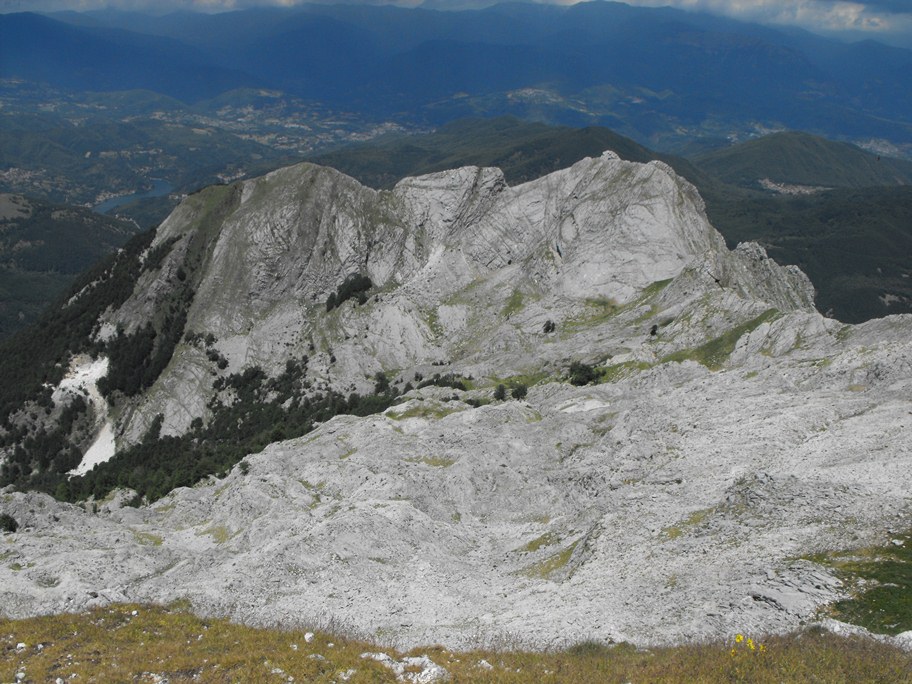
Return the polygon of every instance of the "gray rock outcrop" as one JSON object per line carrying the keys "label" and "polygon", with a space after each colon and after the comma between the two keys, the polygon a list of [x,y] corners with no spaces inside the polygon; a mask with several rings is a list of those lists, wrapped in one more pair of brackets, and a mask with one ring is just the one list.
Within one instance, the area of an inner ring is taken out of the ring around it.
{"label": "gray rock outcrop", "polygon": [[[106,323],[130,327],[158,300],[198,231],[213,231],[203,277],[188,315],[188,330],[214,334],[231,371],[255,364],[274,372],[314,344],[311,380],[333,387],[363,389],[378,369],[406,377],[434,366],[476,378],[473,391],[425,387],[379,416],[337,416],[304,437],[273,444],[224,477],[179,490],[146,508],[103,506],[97,514],[32,493],[3,492],[0,507],[20,523],[0,562],[0,603],[9,616],[78,609],[108,601],[189,599],[198,610],[260,624],[320,624],[333,619],[403,645],[477,643],[508,636],[541,646],[591,639],[655,643],[794,629],[846,591],[829,571],[807,559],[816,551],[884,541],[887,529],[909,527],[912,484],[912,317],[893,317],[847,327],[814,311],[812,285],[798,269],[776,265],[756,244],[729,251],[706,219],[697,193],[662,164],[629,164],[609,154],[512,189],[496,170],[469,168],[402,181],[392,192],[376,193],[335,172],[305,164],[189,198],[165,223],[156,239],[170,254]],[[205,412],[215,368],[201,351],[183,343],[157,385],[120,418],[120,440],[136,438],[154,413],[164,413],[166,430],[177,433]],[[347,273],[366,272],[379,287],[363,307],[348,303],[328,313],[323,302]],[[524,400],[471,405],[490,398],[494,383],[510,378],[537,381]],[[564,376],[573,359],[602,366],[605,383],[575,388]],[[207,219],[219,201],[221,223]]]}

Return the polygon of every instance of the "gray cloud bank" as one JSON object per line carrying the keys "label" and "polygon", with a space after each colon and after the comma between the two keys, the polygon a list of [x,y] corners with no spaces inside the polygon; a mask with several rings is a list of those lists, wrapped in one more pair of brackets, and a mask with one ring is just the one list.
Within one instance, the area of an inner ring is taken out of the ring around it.
{"label": "gray cloud bank", "polygon": [[[908,0],[628,0],[628,4],[643,6],[670,6],[685,10],[700,11],[746,20],[782,26],[793,26],[850,39],[873,38],[912,47],[912,2]],[[0,0],[0,12],[37,11],[47,12],[65,10],[82,11],[111,8],[161,13],[174,10],[221,11],[261,6],[291,6],[302,4],[302,0]],[[431,0],[427,3],[438,9],[459,9],[496,4],[496,0]],[[361,0],[363,4],[389,4],[409,7],[421,5],[423,0]],[[578,0],[525,0],[565,5],[572,4]]]}

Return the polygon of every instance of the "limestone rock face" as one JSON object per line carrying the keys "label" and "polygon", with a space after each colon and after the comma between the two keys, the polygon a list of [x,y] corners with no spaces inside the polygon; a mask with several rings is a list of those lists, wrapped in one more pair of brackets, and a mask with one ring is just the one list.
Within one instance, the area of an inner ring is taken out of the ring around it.
{"label": "limestone rock face", "polygon": [[[98,328],[138,328],[192,267],[199,280],[187,316],[187,333],[211,334],[228,367],[220,368],[196,346],[182,342],[157,384],[118,414],[121,443],[137,438],[156,412],[165,414],[164,432],[178,433],[205,413],[214,378],[258,364],[273,375],[291,358],[310,355],[309,380],[319,386],[363,390],[378,369],[404,381],[436,369],[474,377],[470,392],[430,387],[414,391],[380,416],[337,416],[304,437],[273,444],[227,474],[138,509],[105,504],[96,515],[38,494],[3,493],[0,506],[20,523],[0,570],[0,604],[10,616],[69,610],[114,600],[166,601],[187,597],[197,609],[255,623],[294,624],[337,619],[403,644],[466,644],[506,635],[544,646],[595,638],[655,643],[791,629],[814,619],[819,608],[846,592],[826,569],[804,559],[819,550],[881,542],[888,529],[910,527],[912,479],[912,317],[892,317],[848,327],[815,312],[812,285],[797,268],[777,265],[755,244],[729,251],[706,219],[697,192],[660,163],[633,164],[608,154],[512,189],[496,169],[466,168],[402,181],[390,192],[375,192],[334,171],[305,164],[189,197],[161,227],[154,246],[166,251],[158,268],[144,274],[133,295]],[[325,300],[351,272],[368,274],[375,286],[368,301],[326,310]],[[566,382],[571,360],[601,366],[603,383],[578,388]],[[490,401],[495,384],[512,379],[532,385],[524,401]]]}
{"label": "limestone rock face", "polygon": [[[391,192],[376,192],[335,171],[305,164],[189,198],[159,229],[154,247],[171,249],[156,277],[146,273],[134,294],[107,322],[133,331],[153,314],[195,242],[208,235],[206,248],[197,255],[202,275],[187,317],[187,331],[214,335],[232,373],[255,364],[276,373],[288,359],[310,354],[318,385],[365,392],[376,370],[401,369],[442,362],[474,366],[479,372],[509,375],[542,361],[536,334],[546,319],[559,323],[598,300],[622,306],[651,284],[678,276],[697,256],[703,259],[736,287],[739,295],[785,309],[812,308],[812,288],[803,276],[784,271],[752,250],[729,254],[720,235],[707,222],[698,193],[663,163],[635,164],[610,153],[511,189],[499,170],[469,167],[401,181]],[[125,412],[118,428],[125,443],[139,438],[155,414],[165,415],[164,433],[182,433],[193,419],[205,414],[211,363],[189,348],[179,347],[169,368],[142,400]],[[368,274],[378,291],[366,306],[346,305],[327,313],[323,303],[347,275]],[[584,336],[564,341],[565,356],[587,346]],[[493,359],[490,352],[501,349],[508,353]]]}

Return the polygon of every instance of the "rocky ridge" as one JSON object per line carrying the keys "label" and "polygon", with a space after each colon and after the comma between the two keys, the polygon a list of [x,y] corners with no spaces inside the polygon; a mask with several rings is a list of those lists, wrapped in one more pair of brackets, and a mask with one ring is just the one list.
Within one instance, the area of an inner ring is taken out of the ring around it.
{"label": "rocky ridge", "polygon": [[[212,334],[230,372],[257,364],[276,374],[286,360],[309,352],[314,385],[363,390],[378,369],[404,380],[437,368],[475,378],[476,389],[423,388],[379,416],[337,416],[306,436],[274,444],[228,473],[139,509],[105,503],[97,514],[32,493],[4,492],[1,506],[21,523],[0,565],[0,600],[9,616],[75,609],[103,601],[189,599],[197,609],[256,623],[343,622],[395,643],[466,643],[510,636],[542,646],[589,638],[663,643],[743,632],[794,629],[847,591],[827,569],[806,559],[816,551],[883,541],[886,530],[910,526],[911,317],[892,317],[848,327],[813,310],[813,288],[798,268],[778,266],[755,244],[729,251],[705,218],[697,192],[660,163],[633,164],[609,154],[512,189],[495,169],[464,169],[403,181],[389,193],[376,193],[333,171],[306,164],[188,198],[161,227],[153,245],[169,249],[158,270],[146,272],[123,307],[107,312],[98,332],[136,328],[158,305],[186,262],[194,235],[211,232],[185,329]],[[219,369],[199,348],[183,342],[155,386],[118,414],[118,439],[125,444],[140,435],[156,412],[165,415],[164,429],[178,434],[205,411]],[[324,299],[351,272],[366,273],[377,286],[367,303],[326,310]],[[499,380],[537,380],[524,400],[475,406]],[[566,366],[574,359],[600,365],[608,382],[581,388],[565,383]]]}
{"label": "rocky ridge", "polygon": [[[225,188],[214,188],[184,202],[159,229],[151,249],[169,247],[160,269],[144,273],[128,302],[103,318],[102,337],[119,326],[131,333],[152,317],[173,288],[177,272],[187,264],[189,243],[204,232],[214,234],[200,258],[202,275],[187,315],[186,331],[215,336],[215,349],[228,360],[227,374],[255,364],[276,374],[288,359],[309,355],[316,386],[366,392],[376,371],[407,371],[436,365],[479,375],[521,371],[557,361],[542,333],[543,323],[592,318],[634,300],[648,285],[678,276],[689,263],[696,270],[674,295],[684,307],[710,285],[735,298],[721,304],[727,318],[739,322],[759,300],[783,310],[812,310],[812,286],[797,269],[776,267],[756,246],[729,254],[720,235],[708,224],[698,192],[660,161],[638,165],[608,154],[511,189],[498,169],[465,168],[402,181],[391,192],[376,192],[331,169],[304,164]],[[212,392],[213,362],[192,345],[179,345],[168,369],[137,405],[123,412],[117,430],[120,443],[138,440],[155,414],[164,414],[163,434],[181,434],[195,417],[204,416]],[[323,303],[350,273],[365,273],[377,287],[366,307],[350,303],[327,313]],[[588,352],[592,335],[564,335],[556,349],[562,357]]]}

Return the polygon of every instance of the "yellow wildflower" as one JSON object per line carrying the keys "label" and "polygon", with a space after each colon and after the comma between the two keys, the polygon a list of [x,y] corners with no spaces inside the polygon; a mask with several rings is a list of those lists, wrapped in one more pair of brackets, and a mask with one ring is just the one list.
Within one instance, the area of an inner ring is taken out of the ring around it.
{"label": "yellow wildflower", "polygon": [[753,640],[749,638],[748,640],[747,638],[747,644],[750,650],[755,650],[755,645]]}
{"label": "yellow wildflower", "polygon": [[737,634],[735,637],[735,641],[736,643],[740,643],[744,640],[744,636],[741,634]]}

